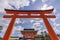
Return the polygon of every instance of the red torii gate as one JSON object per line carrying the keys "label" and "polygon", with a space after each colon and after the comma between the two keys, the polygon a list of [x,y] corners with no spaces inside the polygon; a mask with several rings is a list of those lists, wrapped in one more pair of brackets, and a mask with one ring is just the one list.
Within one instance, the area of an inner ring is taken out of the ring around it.
{"label": "red torii gate", "polygon": [[[53,29],[50,24],[47,18],[56,18],[55,15],[44,15],[47,14],[52,14],[52,13],[54,9],[44,10],[13,10],[5,9],[6,13],[9,14],[14,14],[12,15],[4,15],[4,18],[12,18],[10,23],[4,36],[2,40],[10,40],[10,36],[12,32],[14,23],[17,17],[18,18],[42,18],[45,24],[47,29],[50,36],[51,40],[59,40]],[[21,16],[17,14],[27,14],[27,16]],[[30,14],[41,14],[38,16],[33,16]]]}

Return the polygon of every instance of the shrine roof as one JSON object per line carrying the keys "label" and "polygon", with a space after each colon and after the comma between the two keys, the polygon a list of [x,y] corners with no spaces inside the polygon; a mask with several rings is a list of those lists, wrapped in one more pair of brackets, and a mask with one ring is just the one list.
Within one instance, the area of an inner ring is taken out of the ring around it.
{"label": "shrine roof", "polygon": [[55,9],[53,8],[54,9],[42,10],[15,10],[9,9],[5,9],[5,11],[9,11],[20,12],[40,12],[49,11],[53,11]]}
{"label": "shrine roof", "polygon": [[19,39],[24,39],[24,37],[20,37]]}
{"label": "shrine roof", "polygon": [[23,29],[26,30],[35,30],[33,29]]}
{"label": "shrine roof", "polygon": [[32,32],[30,31],[35,32],[35,30],[33,29],[25,29],[22,31],[25,31]]}

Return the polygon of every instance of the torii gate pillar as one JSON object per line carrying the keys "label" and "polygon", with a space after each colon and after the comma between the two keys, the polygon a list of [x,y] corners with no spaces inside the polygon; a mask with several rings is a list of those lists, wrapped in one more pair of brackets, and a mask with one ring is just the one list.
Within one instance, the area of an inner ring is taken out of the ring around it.
{"label": "torii gate pillar", "polygon": [[[6,13],[9,14],[14,14],[12,15],[4,15],[4,18],[12,18],[10,23],[4,36],[2,40],[10,40],[10,36],[12,32],[14,23],[15,23],[16,18],[42,18],[46,26],[48,32],[50,36],[51,40],[59,40],[52,27],[49,22],[47,18],[55,18],[55,15],[44,15],[47,14],[52,14],[53,10],[54,9],[46,10],[13,10],[5,9]],[[27,16],[22,16],[17,14],[27,14]],[[41,14],[38,16],[32,16],[32,14]]]}

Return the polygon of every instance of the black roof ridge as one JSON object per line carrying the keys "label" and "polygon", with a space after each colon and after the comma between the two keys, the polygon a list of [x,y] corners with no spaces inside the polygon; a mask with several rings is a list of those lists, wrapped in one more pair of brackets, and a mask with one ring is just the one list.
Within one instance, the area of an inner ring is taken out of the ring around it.
{"label": "black roof ridge", "polygon": [[53,8],[54,9],[42,10],[15,10],[9,9],[5,9],[5,11],[15,11],[20,12],[24,12],[28,11],[29,12],[33,12],[37,11],[38,12],[43,11],[41,12],[46,11],[53,11],[55,9]]}

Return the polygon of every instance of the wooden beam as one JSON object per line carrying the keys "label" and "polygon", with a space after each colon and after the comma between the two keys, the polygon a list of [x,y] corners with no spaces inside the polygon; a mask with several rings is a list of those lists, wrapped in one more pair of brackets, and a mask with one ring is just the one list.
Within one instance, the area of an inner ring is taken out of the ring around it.
{"label": "wooden beam", "polygon": [[52,13],[54,9],[44,10],[15,10],[5,9],[6,13],[9,14],[16,14],[14,13],[18,14],[22,14],[20,13],[25,14],[27,13],[28,15],[29,13],[32,14],[51,14]]}
{"label": "wooden beam", "polygon": [[[16,18],[45,18],[43,17],[50,18],[56,18],[56,16],[55,15],[51,15],[47,16],[49,15],[37,16],[21,16],[17,15]],[[15,15],[9,15],[11,16],[7,15],[2,16],[5,18],[11,18]]]}

